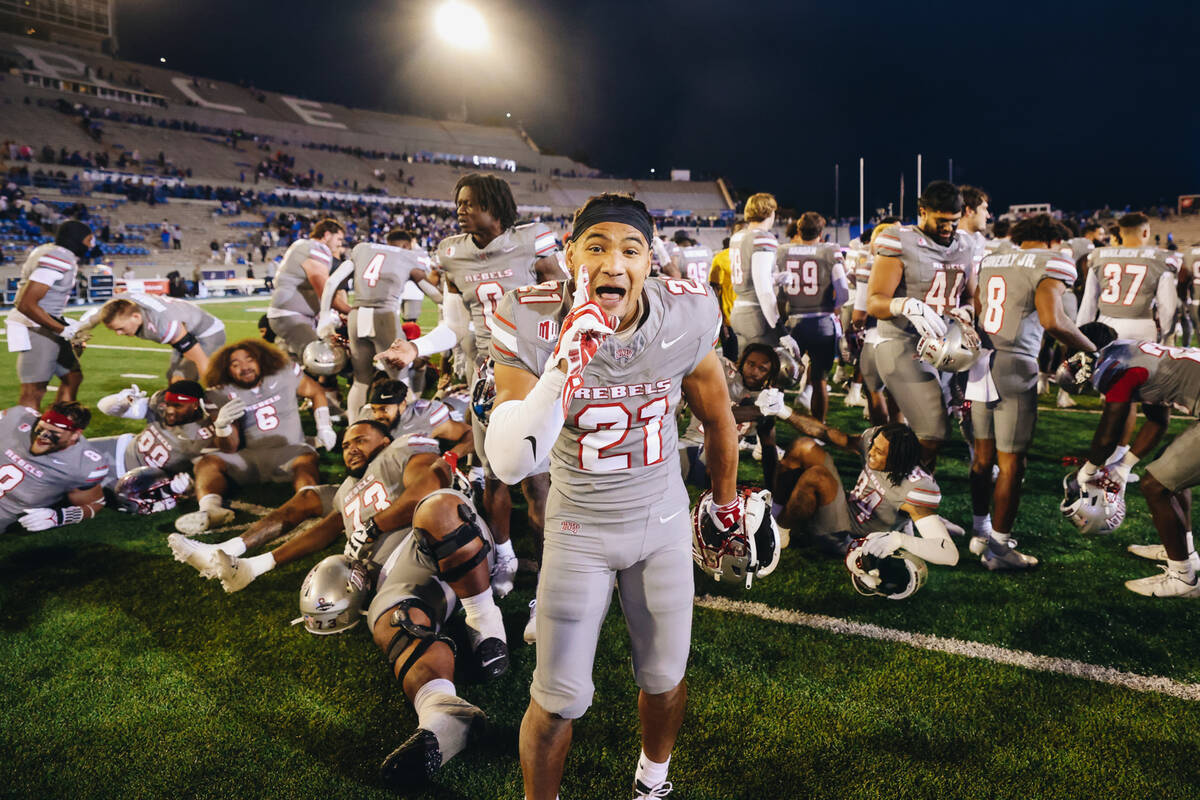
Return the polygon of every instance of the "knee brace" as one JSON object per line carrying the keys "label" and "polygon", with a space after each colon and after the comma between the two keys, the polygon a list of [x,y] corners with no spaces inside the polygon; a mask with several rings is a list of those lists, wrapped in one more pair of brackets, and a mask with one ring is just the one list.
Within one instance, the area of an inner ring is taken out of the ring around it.
{"label": "knee brace", "polygon": [[449,637],[439,634],[434,627],[416,624],[411,618],[410,609],[416,608],[425,614],[431,621],[435,619],[435,613],[430,606],[418,598],[407,598],[398,602],[392,611],[389,623],[392,628],[398,629],[385,649],[389,665],[394,672],[396,663],[410,645],[416,641],[417,645],[396,674],[398,680],[403,681],[407,673],[421,656],[435,643],[439,641],[445,642],[455,653],[455,645]]}
{"label": "knee brace", "polygon": [[[458,503],[458,514],[464,523],[440,539],[423,528],[413,527],[413,533],[417,536],[418,548],[437,563],[438,577],[447,583],[452,583],[460,579],[481,562],[485,561],[492,547],[482,534],[474,510],[464,503]],[[478,537],[482,545],[475,554],[464,562],[449,569],[442,569],[441,562]]]}

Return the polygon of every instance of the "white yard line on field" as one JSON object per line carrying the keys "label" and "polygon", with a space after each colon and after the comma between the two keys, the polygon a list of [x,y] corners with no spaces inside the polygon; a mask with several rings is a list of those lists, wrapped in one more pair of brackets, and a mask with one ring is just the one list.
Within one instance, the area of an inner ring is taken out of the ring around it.
{"label": "white yard line on field", "polygon": [[123,373],[119,376],[121,377],[139,379],[155,379],[161,376],[151,374],[139,373]]}
{"label": "white yard line on field", "polygon": [[796,625],[838,634],[857,636],[902,644],[921,649],[968,657],[1043,672],[1058,674],[1109,684],[1141,692],[1156,693],[1185,700],[1200,701],[1200,684],[1182,683],[1165,677],[1141,675],[1069,659],[1047,656],[980,643],[911,632],[821,615],[778,609],[759,603],[705,595],[696,599],[696,605],[706,609],[742,614],[785,624]]}

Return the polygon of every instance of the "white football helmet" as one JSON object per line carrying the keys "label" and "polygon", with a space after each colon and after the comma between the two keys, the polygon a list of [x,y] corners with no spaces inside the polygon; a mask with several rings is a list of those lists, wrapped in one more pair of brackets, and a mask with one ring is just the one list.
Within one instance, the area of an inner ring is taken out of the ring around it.
{"label": "white football helmet", "polygon": [[778,387],[785,390],[796,388],[804,376],[804,365],[802,359],[798,359],[787,349],[783,347],[776,347],[775,351],[780,361],[780,369],[777,378]]}
{"label": "white football helmet", "polygon": [[326,376],[339,374],[345,367],[349,360],[349,355],[346,347],[340,343],[333,340],[315,340],[307,345],[304,350],[302,356],[303,365],[306,371],[313,375]]}
{"label": "white football helmet", "polygon": [[292,624],[302,622],[310,633],[321,635],[341,633],[357,625],[364,614],[370,590],[370,579],[365,564],[353,561],[344,554],[327,556],[311,569],[303,581],[300,591],[299,603],[302,616]]}
{"label": "white football helmet", "polygon": [[1080,485],[1075,473],[1070,473],[1063,479],[1064,495],[1059,511],[1082,533],[1088,535],[1113,533],[1122,523],[1126,514],[1126,506],[1123,490],[1114,486]]}
{"label": "white football helmet", "polygon": [[971,368],[980,356],[981,341],[978,335],[972,327],[958,318],[952,317],[947,320],[947,333],[941,337],[922,336],[916,348],[920,358],[940,371],[961,372]]}
{"label": "white football helmet", "polygon": [[737,526],[726,532],[718,531],[708,511],[712,501],[711,491],[704,492],[692,512],[693,532],[693,559],[701,570],[718,582],[743,584],[748,589],[755,577],[764,577],[773,572],[779,562],[781,550],[779,529],[771,514],[772,494],[764,489],[743,489],[740,496],[744,504],[743,516]]}
{"label": "white football helmet", "polygon": [[902,600],[916,593],[925,583],[928,573],[927,565],[922,559],[903,550],[898,550],[890,556],[879,558],[864,552],[861,545],[866,541],[866,537],[853,540],[845,557],[845,564],[850,573],[852,584],[855,590],[866,596],[881,596],[896,600]]}

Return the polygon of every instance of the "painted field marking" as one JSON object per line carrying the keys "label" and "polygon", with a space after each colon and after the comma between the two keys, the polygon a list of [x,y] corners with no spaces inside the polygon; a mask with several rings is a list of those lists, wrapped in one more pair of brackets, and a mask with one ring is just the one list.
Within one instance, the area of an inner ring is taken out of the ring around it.
{"label": "painted field marking", "polygon": [[916,648],[956,655],[1109,684],[1140,692],[1156,693],[1185,700],[1200,701],[1200,684],[1179,682],[1165,677],[1142,675],[1069,659],[1042,655],[986,644],[900,630],[827,616],[778,609],[759,603],[705,595],[696,599],[696,605],[703,608],[752,616],[771,621],[815,629],[843,635],[850,635],[907,645]]}
{"label": "painted field marking", "polygon": [[124,373],[120,375],[120,377],[140,379],[154,379],[159,377],[158,375],[139,373]]}

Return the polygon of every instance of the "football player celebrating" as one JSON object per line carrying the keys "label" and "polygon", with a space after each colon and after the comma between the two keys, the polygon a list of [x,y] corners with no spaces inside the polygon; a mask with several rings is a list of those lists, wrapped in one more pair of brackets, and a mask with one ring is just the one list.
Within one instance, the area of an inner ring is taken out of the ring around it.
{"label": "football player celebrating", "polygon": [[212,358],[204,380],[209,387],[208,400],[215,406],[214,429],[216,444],[223,452],[205,455],[195,462],[196,491],[200,509],[179,517],[174,524],[180,532],[191,536],[231,522],[235,513],[221,505],[230,480],[243,487],[262,482],[291,482],[297,491],[318,484],[318,453],[305,440],[300,419],[298,397],[308,398],[312,402],[319,446],[329,450],[336,446],[337,437],[332,428],[325,394],[319,385],[275,347],[253,338],[222,347]]}
{"label": "football player celebrating", "polygon": [[779,344],[779,337],[775,330],[780,317],[776,297],[775,266],[778,243],[772,231],[777,207],[777,200],[767,192],[751,195],[744,205],[745,227],[733,235],[729,245],[731,281],[735,296],[730,322],[740,348],[755,342],[764,342],[772,346]]}
{"label": "football player celebrating", "polygon": [[[318,338],[315,330],[321,297],[330,274],[333,258],[341,256],[345,235],[343,226],[334,219],[324,219],[314,225],[308,238],[297,239],[287,250],[274,280],[275,286],[267,312],[270,328],[276,335],[280,344],[297,363],[301,363],[305,347]],[[331,300],[332,307],[343,313],[349,313],[350,308],[342,292]]]}
{"label": "football player celebrating", "polygon": [[415,283],[428,295],[438,301],[442,300],[442,293],[427,280],[428,258],[424,251],[399,246],[406,239],[411,246],[411,233],[397,229],[387,235],[387,244],[358,243],[326,283],[322,294],[317,336],[324,339],[334,334],[340,323],[340,317],[331,307],[340,286],[352,276],[355,294],[354,306],[347,321],[353,377],[353,383],[347,399],[347,408],[352,422],[366,401],[369,386],[375,374],[374,359],[379,353],[385,351],[397,337],[397,321],[405,288],[409,282]]}
{"label": "football player celebrating", "polygon": [[87,224],[77,220],[67,220],[57,230],[54,243],[43,244],[33,249],[22,267],[14,308],[7,316],[7,342],[9,352],[17,352],[17,375],[20,381],[19,406],[38,410],[50,379],[58,375],[61,382],[56,396],[59,401],[73,401],[84,378],[71,340],[81,323],[62,316],[75,284],[79,258],[85,257],[94,243],[94,236]]}
{"label": "football player celebrating", "polygon": [[202,407],[203,389],[196,381],[180,380],[149,397],[135,386],[100,399],[96,407],[106,415],[128,419],[146,420],[146,427],[138,434],[128,433],[91,440],[92,447],[103,454],[111,471],[104,485],[111,486],[128,471],[141,467],[151,467],[179,477],[172,485],[172,490],[179,495],[189,487],[191,462],[202,455],[204,450],[218,447],[212,421]]}
{"label": "football player celebrating", "polygon": [[[1037,416],[1038,353],[1044,331],[1073,350],[1095,351],[1095,346],[1078,329],[1063,309],[1062,298],[1077,279],[1073,261],[1061,255],[1057,246],[1069,232],[1046,213],[1017,222],[1010,233],[1015,248],[985,256],[981,263],[976,302],[984,346],[995,353],[985,357],[973,372],[968,397],[972,402],[975,443],[970,479],[975,531],[968,547],[989,570],[1024,569],[1037,565],[1037,558],[1018,552],[1011,534],[1018,510],[1026,454],[1033,437]],[[993,488],[992,469],[994,462],[1000,469]],[[996,507],[994,516],[988,514],[993,499]]]}
{"label": "football player celebrating", "polygon": [[[498,177],[474,173],[461,177],[454,188],[460,234],[444,239],[437,248],[437,259],[445,278],[442,322],[431,332],[411,342],[398,338],[383,357],[384,362],[404,367],[419,357],[452,349],[473,323],[477,374],[488,357],[488,347],[498,322],[495,317],[498,303],[507,291],[563,276],[555,255],[557,247],[553,232],[543,223],[516,225],[517,210],[510,186]],[[477,451],[486,472],[484,506],[496,540],[501,572],[516,572],[517,560],[510,541],[511,498],[508,487],[498,481],[481,446]],[[535,536],[542,530],[548,481],[548,466],[544,464],[521,480]],[[473,440],[484,441],[485,422],[472,412]]]}
{"label": "football player celebrating", "polygon": [[808,354],[810,362],[808,384],[812,387],[811,408],[813,416],[824,421],[828,406],[828,374],[837,355],[840,335],[838,315],[849,294],[842,253],[838,246],[820,241],[826,222],[820,214],[810,211],[803,214],[797,224],[798,244],[793,242],[778,249],[776,269],[784,281],[782,290],[787,306],[787,325],[800,354]]}
{"label": "football player celebrating", "polygon": [[512,484],[531,472],[549,455],[552,475],[537,596],[537,664],[519,740],[526,798],[552,800],[558,791],[575,719],[581,717],[591,703],[593,661],[601,624],[609,607],[614,584],[618,584],[632,644],[644,747],[634,779],[637,797],[662,796],[671,788],[666,779],[670,754],[682,720],[686,697],[684,674],[689,647],[693,580],[687,494],[673,457],[677,447],[676,408],[682,396],[703,426],[714,496],[707,512],[722,533],[740,523],[741,507],[736,494],[737,443],[726,383],[715,347],[721,317],[708,287],[679,279],[649,280],[653,220],[643,203],[623,194],[592,196],[576,214],[566,260],[574,278],[506,293],[496,313],[491,347],[497,391],[485,445],[497,477]]}
{"label": "football player celebrating", "polygon": [[464,422],[453,419],[449,407],[440,400],[418,398],[410,401],[408,386],[402,382],[385,379],[376,381],[370,388],[363,417],[375,419],[385,425],[393,438],[408,435],[415,435],[452,443],[449,449],[458,458],[464,458],[475,451],[471,426]]}
{"label": "football player celebrating", "polygon": [[0,533],[16,522],[27,531],[41,531],[90,519],[104,506],[102,483],[110,471],[103,458],[81,434],[90,421],[90,410],[76,402],[56,401],[41,415],[26,406],[16,406],[0,414]]}
{"label": "football player celebrating", "polygon": [[103,324],[120,336],[131,336],[170,345],[173,350],[167,372],[167,379],[196,381],[207,369],[209,357],[226,343],[225,323],[193,303],[180,299],[127,292],[120,298],[110,300],[97,310],[84,316],[75,340],[85,337],[96,324]]}
{"label": "football player celebrating", "polygon": [[[942,494],[933,477],[920,466],[920,445],[912,429],[900,422],[868,429],[862,435],[850,435],[814,419],[782,409],[776,412],[793,423],[805,437],[795,440],[782,460],[774,495],[779,506],[775,516],[781,529],[806,525],[813,533],[819,548],[836,553],[844,553],[853,539],[866,537],[865,552],[878,558],[885,558],[902,549],[930,563],[952,566],[958,562],[958,552],[938,511]],[[864,464],[852,490],[847,494],[831,458],[816,440],[858,454]],[[917,533],[908,533],[910,520]]]}
{"label": "football player celebrating", "polygon": [[[1169,421],[1171,405],[1177,405],[1193,415],[1200,411],[1200,350],[1162,346],[1152,341],[1119,339],[1108,342],[1115,332],[1105,326],[1090,323],[1081,329],[1101,348],[1098,354],[1079,354],[1065,364],[1058,375],[1068,374],[1077,390],[1090,376],[1092,385],[1105,397],[1105,404],[1094,435],[1088,460],[1075,476],[1081,487],[1092,485],[1121,492],[1133,466],[1160,443]],[[1200,425],[1194,424],[1173,440],[1146,468],[1141,487],[1168,563],[1164,573],[1126,582],[1126,587],[1137,594],[1160,597],[1200,597],[1200,558],[1194,548],[1190,515],[1192,487],[1200,483]],[[1110,457],[1122,435],[1134,402],[1140,402],[1145,419],[1130,450],[1115,464]]]}
{"label": "football player celebrating", "polygon": [[868,284],[867,312],[878,319],[879,342],[875,349],[881,378],[921,443],[923,465],[932,472],[938,451],[948,435],[948,420],[939,370],[917,357],[917,344],[922,337],[945,337],[948,319],[951,315],[970,323],[975,284],[972,268],[975,249],[972,237],[956,230],[963,211],[963,198],[956,186],[943,180],[930,183],[920,197],[917,226],[898,226],[883,232],[875,242],[876,255]]}

